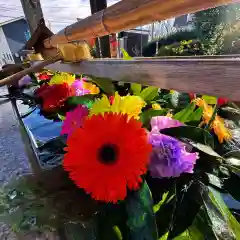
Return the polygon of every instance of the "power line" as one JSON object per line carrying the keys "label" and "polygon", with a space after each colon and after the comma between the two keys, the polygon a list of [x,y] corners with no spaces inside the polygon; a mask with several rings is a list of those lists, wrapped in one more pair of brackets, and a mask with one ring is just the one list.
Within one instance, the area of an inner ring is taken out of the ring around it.
{"label": "power line", "polygon": [[[44,8],[55,9],[53,8],[57,9],[61,8],[62,9],[69,8],[73,8],[75,9],[79,7],[79,8],[83,7],[87,7],[90,8],[90,5],[86,5],[72,6],[46,6],[42,4],[43,9]],[[15,7],[19,8],[22,8],[22,6],[18,5],[10,5],[0,4],[0,7],[4,7],[9,8],[7,7],[13,8],[17,8]]]}
{"label": "power line", "polygon": [[22,17],[20,16],[10,16],[4,15],[0,15],[0,17],[13,18]]}

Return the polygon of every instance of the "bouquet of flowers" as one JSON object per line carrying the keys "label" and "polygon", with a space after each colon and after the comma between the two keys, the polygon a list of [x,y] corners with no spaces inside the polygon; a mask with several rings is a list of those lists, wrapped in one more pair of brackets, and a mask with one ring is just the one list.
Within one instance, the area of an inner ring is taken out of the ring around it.
{"label": "bouquet of flowers", "polygon": [[[45,188],[31,176],[26,177],[2,191],[1,205],[5,212],[20,216],[14,226],[18,229],[48,226],[55,229],[58,223],[66,224],[71,223],[80,224],[77,229],[69,227],[77,239],[140,239],[159,240],[172,239],[176,240],[189,239],[199,240],[206,239],[240,239],[239,210],[240,197],[237,186],[240,181],[239,174],[239,142],[234,131],[240,122],[225,119],[229,107],[236,116],[240,116],[238,106],[233,107],[227,100],[203,95],[186,94],[133,83],[113,82],[107,79],[63,73],[52,73],[44,72],[37,75],[38,86],[34,94],[39,107],[44,114],[53,116],[62,123],[61,135],[65,136],[61,164],[57,169],[61,177],[56,178],[55,170],[47,171],[48,177],[44,177],[46,184]],[[49,185],[54,185],[55,181],[65,182],[64,187],[53,190]],[[19,214],[19,205],[22,209],[23,213]]]}

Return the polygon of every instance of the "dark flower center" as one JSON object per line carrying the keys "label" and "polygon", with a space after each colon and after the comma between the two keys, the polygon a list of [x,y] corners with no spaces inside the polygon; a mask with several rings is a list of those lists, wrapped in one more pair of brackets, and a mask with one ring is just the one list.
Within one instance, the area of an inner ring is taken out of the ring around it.
{"label": "dark flower center", "polygon": [[112,164],[117,161],[118,153],[118,149],[116,145],[114,144],[105,144],[99,149],[98,156],[100,161],[105,164]]}

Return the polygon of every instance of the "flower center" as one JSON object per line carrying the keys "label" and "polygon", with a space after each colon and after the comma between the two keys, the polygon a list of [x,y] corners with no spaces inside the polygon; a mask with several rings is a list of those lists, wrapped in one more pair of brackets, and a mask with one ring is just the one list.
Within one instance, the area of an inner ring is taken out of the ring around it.
{"label": "flower center", "polygon": [[99,149],[98,156],[100,161],[105,164],[112,164],[117,161],[118,153],[118,149],[116,145],[114,144],[105,144]]}

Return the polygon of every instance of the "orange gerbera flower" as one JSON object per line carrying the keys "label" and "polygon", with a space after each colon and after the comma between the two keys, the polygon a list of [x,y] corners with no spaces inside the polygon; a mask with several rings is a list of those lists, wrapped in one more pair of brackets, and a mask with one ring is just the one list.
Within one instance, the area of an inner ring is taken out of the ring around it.
{"label": "orange gerbera flower", "polygon": [[[225,140],[229,140],[231,137],[231,135],[228,129],[225,127],[223,119],[217,115],[216,115],[211,125],[211,129],[212,127],[214,131],[217,136],[220,143],[221,143]],[[203,110],[203,120],[205,124],[208,124],[211,119],[214,112],[213,108],[204,101],[203,99],[198,98],[193,102],[195,102],[197,106],[201,107]]]}
{"label": "orange gerbera flower", "polygon": [[132,190],[139,189],[139,184],[142,180],[140,176],[146,172],[151,150],[151,146],[148,142],[146,132],[141,123],[133,118],[129,119],[127,114],[105,113],[104,115],[98,114],[86,119],[83,124],[82,128],[78,128],[73,134],[69,136],[67,143],[66,153],[64,157],[63,166],[65,170],[69,171],[70,178],[74,181],[77,186],[84,189],[88,193],[95,199],[107,202],[111,202],[115,203],[119,200],[124,200],[127,194],[127,187]]}

